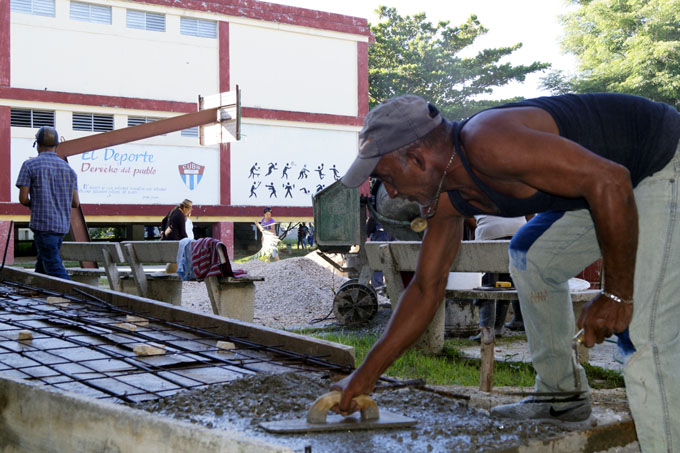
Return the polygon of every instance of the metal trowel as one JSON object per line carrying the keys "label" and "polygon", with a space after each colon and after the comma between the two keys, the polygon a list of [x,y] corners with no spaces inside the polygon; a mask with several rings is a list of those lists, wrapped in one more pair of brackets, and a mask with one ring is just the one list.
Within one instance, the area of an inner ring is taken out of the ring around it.
{"label": "metal trowel", "polygon": [[261,428],[273,433],[296,433],[380,429],[409,427],[417,423],[416,419],[380,410],[374,400],[367,395],[360,395],[353,399],[360,409],[359,414],[355,413],[349,416],[335,415],[328,415],[329,410],[341,401],[341,391],[331,391],[318,398],[313,404],[309,410],[306,418],[302,419],[284,420],[260,423]]}

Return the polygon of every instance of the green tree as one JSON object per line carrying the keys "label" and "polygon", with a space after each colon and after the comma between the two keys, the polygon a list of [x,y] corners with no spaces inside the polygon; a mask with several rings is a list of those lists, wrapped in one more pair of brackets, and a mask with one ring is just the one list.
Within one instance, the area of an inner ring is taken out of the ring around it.
{"label": "green tree", "polygon": [[578,58],[578,74],[571,78],[558,74],[552,74],[543,80],[545,86],[558,91],[597,92],[623,92],[638,95],[665,102],[680,108],[680,0],[569,0],[579,8],[563,16],[562,20],[565,27],[565,36],[562,42],[563,48]]}
{"label": "green tree", "polygon": [[550,67],[545,63],[535,62],[527,66],[498,62],[503,58],[521,47],[521,43],[506,47],[483,50],[471,57],[462,57],[457,54],[473,43],[477,37],[487,32],[474,14],[461,26],[451,27],[448,22],[439,22],[436,26],[426,20],[426,16],[423,12],[412,16],[400,16],[395,8],[380,6],[377,11],[381,21],[370,28],[376,41],[369,49],[369,100],[372,107],[393,96],[407,93],[420,95],[435,104],[447,118],[456,119],[465,117],[479,110],[509,100],[483,101],[474,100],[478,95],[491,93],[493,88],[505,85],[512,81],[524,81],[526,75]]}

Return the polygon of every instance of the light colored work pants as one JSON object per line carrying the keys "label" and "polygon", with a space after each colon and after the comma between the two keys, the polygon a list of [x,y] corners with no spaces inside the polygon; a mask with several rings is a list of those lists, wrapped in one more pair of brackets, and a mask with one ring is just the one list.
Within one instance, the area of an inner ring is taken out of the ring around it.
{"label": "light colored work pants", "polygon": [[[665,168],[642,181],[634,190],[638,210],[639,236],[636,262],[633,318],[629,327],[631,339],[637,350],[624,367],[626,389],[640,444],[644,452],[680,452],[680,212],[679,205],[680,147],[674,158]],[[588,209],[563,213],[549,212],[537,216],[517,233],[510,244],[510,271],[518,291],[533,363],[538,375],[536,381],[536,391],[569,391],[575,388],[571,357],[571,340],[575,331],[575,322],[567,282],[600,256],[594,225]],[[588,387],[581,368],[582,390]]]}

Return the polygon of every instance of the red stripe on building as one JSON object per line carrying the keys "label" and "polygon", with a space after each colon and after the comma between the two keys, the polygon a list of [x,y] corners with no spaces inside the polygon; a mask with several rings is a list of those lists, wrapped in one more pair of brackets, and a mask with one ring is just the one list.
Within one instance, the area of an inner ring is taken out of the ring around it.
{"label": "red stripe on building", "polygon": [[[230,91],[230,59],[229,36],[229,22],[219,22],[219,34],[218,55],[219,64],[218,68],[219,88],[220,92],[225,92]],[[231,204],[230,169],[230,144],[221,144],[219,149],[220,163],[220,173],[219,171],[220,183],[219,187],[220,193],[220,202],[223,206]]]}
{"label": "red stripe on building", "polygon": [[141,110],[149,110],[182,113],[191,113],[197,111],[197,105],[193,103],[174,101],[98,95],[50,91],[14,88],[4,88],[0,87],[0,98],[38,102],[94,106],[114,108],[119,108]]}
{"label": "red stripe on building", "polygon": [[[4,169],[0,173],[0,201],[5,202],[9,202],[11,197],[11,192],[13,185],[10,179],[10,169],[11,159],[10,155],[11,147],[11,131],[10,122],[11,108],[0,105],[0,168]],[[22,207],[22,214],[26,214],[26,209]]]}
{"label": "red stripe on building", "polygon": [[[87,221],[87,216],[160,216],[159,221],[176,205],[148,205],[114,204],[82,204],[82,208]],[[262,206],[252,206],[202,205],[195,203],[192,210],[192,217],[203,217],[207,216],[216,217],[262,217]],[[312,207],[295,207],[273,206],[278,217],[311,217],[313,213]],[[0,203],[0,215],[29,215],[28,209],[17,203]]]}
{"label": "red stripe on building", "polygon": [[0,2],[0,86],[10,86],[10,53],[11,49],[10,42],[10,1]]}
{"label": "red stripe on building", "polygon": [[364,42],[357,42],[357,55],[358,59],[357,64],[358,76],[358,116],[362,118],[365,117],[368,112],[369,101],[368,84],[368,43]]}
{"label": "red stripe on building", "polygon": [[[196,105],[192,103],[136,98],[117,97],[37,90],[0,87],[0,99],[12,99],[33,102],[49,102],[53,103],[145,110],[161,111],[181,113],[190,113],[196,111]],[[363,125],[363,117],[326,114],[243,107],[242,112],[243,118],[251,118],[288,121],[317,123],[341,125],[359,126]]]}
{"label": "red stripe on building", "polygon": [[338,14],[264,2],[249,0],[205,1],[194,0],[133,0],[141,3],[152,4],[169,7],[200,11],[273,22],[360,35],[370,36],[370,30],[366,19]]}
{"label": "red stripe on building", "polygon": [[219,173],[220,183],[220,204],[225,205],[231,205],[231,194],[230,177],[231,173],[230,148],[230,144],[220,144],[219,154],[220,152],[220,169]]}
{"label": "red stripe on building", "polygon": [[339,115],[300,112],[279,110],[254,108],[250,107],[242,107],[242,114],[243,118],[253,118],[273,120],[302,122],[356,126],[361,126],[363,123],[363,117],[359,117]]}
{"label": "red stripe on building", "polygon": [[230,91],[230,60],[229,37],[229,22],[219,22],[219,41],[218,45],[219,59],[219,64],[218,68],[219,72],[219,86],[220,92],[225,92]]}

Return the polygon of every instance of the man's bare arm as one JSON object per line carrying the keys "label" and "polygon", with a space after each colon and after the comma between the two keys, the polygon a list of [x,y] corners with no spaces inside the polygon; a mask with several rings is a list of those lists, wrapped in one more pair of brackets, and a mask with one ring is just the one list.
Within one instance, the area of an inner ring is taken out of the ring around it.
{"label": "man's bare arm", "polygon": [[19,198],[20,203],[25,206],[30,208],[31,206],[31,202],[29,196],[29,187],[27,186],[20,186],[19,189],[20,189]]}
{"label": "man's bare arm", "polygon": [[462,237],[463,225],[463,217],[451,215],[453,208],[444,193],[437,215],[429,221],[429,225],[420,250],[415,276],[400,298],[398,305],[384,333],[368,354],[361,366],[350,376],[335,384],[333,388],[344,391],[339,410],[344,413],[355,411],[351,399],[359,394],[371,392],[378,377],[419,338],[434,316],[444,296],[449,270],[457,254]]}
{"label": "man's bare arm", "polygon": [[73,191],[72,202],[72,208],[78,208],[80,205],[79,197],[77,189]]}

